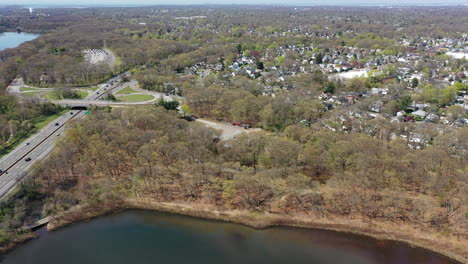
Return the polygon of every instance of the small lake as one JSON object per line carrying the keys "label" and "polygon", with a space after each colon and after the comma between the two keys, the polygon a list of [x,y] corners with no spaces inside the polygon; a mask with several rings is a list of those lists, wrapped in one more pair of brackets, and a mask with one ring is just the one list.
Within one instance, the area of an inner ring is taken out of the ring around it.
{"label": "small lake", "polygon": [[14,48],[18,46],[24,42],[32,40],[38,37],[40,35],[36,34],[27,33],[21,32],[23,33],[11,32],[3,32],[5,33],[0,33],[0,51],[7,48]]}
{"label": "small lake", "polygon": [[272,264],[280,263],[293,264],[297,263],[320,264],[371,264],[375,263],[384,264],[388,263],[403,264],[442,264],[455,263],[439,255],[419,248],[412,248],[404,244],[388,241],[383,241],[361,236],[322,230],[279,227],[257,230],[241,225],[206,220],[151,211],[131,210],[79,223],[50,233],[43,229],[39,230],[40,238],[30,241],[4,257],[1,263],[10,264],[84,264],[104,263],[119,264],[147,264],[152,263],[173,264],[231,264],[267,263]]}

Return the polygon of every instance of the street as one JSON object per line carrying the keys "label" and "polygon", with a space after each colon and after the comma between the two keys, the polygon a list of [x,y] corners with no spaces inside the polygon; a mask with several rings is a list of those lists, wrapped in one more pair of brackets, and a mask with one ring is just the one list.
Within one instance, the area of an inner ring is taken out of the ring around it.
{"label": "street", "polygon": [[[67,111],[66,113],[51,122],[38,132],[30,137],[8,154],[0,159],[0,170],[3,170],[0,174],[0,200],[13,189],[26,175],[26,171],[37,161],[47,156],[53,148],[59,134],[63,133],[65,128],[65,124],[72,119],[76,118],[80,118],[84,116],[84,111]],[[26,161],[27,157],[31,159],[30,161]]]}
{"label": "street", "polygon": [[[28,170],[35,162],[46,157],[52,150],[57,139],[64,132],[66,123],[72,119],[85,117],[84,110],[70,110],[47,125],[38,132],[30,137],[17,147],[11,152],[0,159],[0,197],[2,199],[21,182],[26,175]],[[135,88],[135,90],[144,92],[152,95],[156,98],[148,102],[114,102],[100,99],[109,92],[123,89],[133,82],[121,84],[122,77],[129,73],[123,73],[115,77],[100,85],[98,89],[90,94],[84,99],[78,100],[74,99],[52,100],[51,102],[64,106],[73,107],[101,106],[114,105],[135,105],[152,103],[161,97],[167,100],[174,100],[171,96],[167,96],[162,93],[143,90],[139,88]],[[199,119],[198,121],[205,124],[206,126],[222,130],[222,140],[231,139],[240,133],[258,131],[254,129],[246,130],[242,128],[226,124]],[[19,93],[19,89],[23,85],[22,81],[17,79],[9,87],[10,93]]]}
{"label": "street", "polygon": [[[70,110],[51,122],[39,131],[27,139],[22,144],[18,146],[11,152],[0,159],[0,188],[0,200],[2,199],[22,181],[27,174],[27,170],[36,162],[46,157],[52,150],[57,139],[64,132],[66,123],[75,118],[81,118],[85,115],[84,111],[78,110]],[[94,92],[88,95],[84,102],[96,101],[107,92],[117,86],[125,72],[111,79],[102,85]],[[16,80],[9,87],[9,91],[17,91],[22,84]]]}

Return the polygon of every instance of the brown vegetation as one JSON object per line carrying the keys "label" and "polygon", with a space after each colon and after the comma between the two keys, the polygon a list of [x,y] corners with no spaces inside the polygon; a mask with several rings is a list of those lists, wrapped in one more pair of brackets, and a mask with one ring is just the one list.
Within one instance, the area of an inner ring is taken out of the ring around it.
{"label": "brown vegetation", "polygon": [[[437,236],[443,235],[460,246],[467,240],[465,191],[466,157],[463,149],[457,156],[449,155],[452,148],[429,148],[419,151],[409,149],[404,141],[396,140],[388,142],[357,134],[342,134],[319,130],[304,130],[300,141],[295,141],[291,138],[258,134],[242,135],[233,140],[220,141],[218,133],[202,126],[182,120],[160,108],[141,110],[129,110],[115,109],[112,113],[96,112],[89,119],[78,122],[68,131],[66,139],[48,161],[36,169],[34,180],[42,186],[44,192],[51,194],[44,208],[45,214],[57,214],[78,204],[87,205],[98,205],[104,201],[117,201],[133,197],[146,198],[161,202],[205,204],[222,211],[240,210],[312,219],[335,219],[360,223],[365,226],[383,225],[391,229],[401,226],[412,230],[416,233]],[[444,146],[444,139],[440,138],[436,143]]]}

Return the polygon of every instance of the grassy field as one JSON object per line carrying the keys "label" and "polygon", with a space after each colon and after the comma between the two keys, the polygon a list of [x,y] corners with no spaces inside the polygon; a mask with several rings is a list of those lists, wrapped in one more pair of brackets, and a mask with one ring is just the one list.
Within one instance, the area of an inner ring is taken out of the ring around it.
{"label": "grassy field", "polygon": [[[58,98],[56,92],[52,91],[46,93],[40,96],[43,97],[41,98],[52,100],[59,100],[63,98]],[[76,99],[84,99],[88,94],[88,92],[84,91],[77,90],[73,90],[76,91],[80,96],[80,97]]]}
{"label": "grassy field", "polygon": [[50,116],[46,116],[39,118],[35,124],[37,130],[39,130],[46,126],[48,124],[52,121],[70,110],[67,109],[62,111],[57,114]]}
{"label": "grassy field", "polygon": [[120,95],[121,94],[138,93],[139,92],[134,90],[128,86],[116,93],[116,94]]}
{"label": "grassy field", "polygon": [[26,87],[22,87],[21,86],[20,91],[36,91],[40,89]]}
{"label": "grassy field", "polygon": [[150,95],[142,94],[135,94],[137,95],[133,95],[123,96],[117,97],[118,101],[125,102],[141,102],[148,101],[154,99],[154,96]]}
{"label": "grassy field", "polygon": [[40,96],[45,99],[56,100],[60,99],[60,97],[59,99],[54,91],[50,91],[50,92],[45,93],[42,95]]}
{"label": "grassy field", "polygon": [[80,99],[83,99],[87,97],[88,96],[88,92],[84,91],[77,91],[80,96]]}
{"label": "grassy field", "polygon": [[100,87],[96,86],[93,86],[89,87],[84,87],[80,89],[84,89],[92,91],[95,91]]}
{"label": "grassy field", "polygon": [[42,93],[44,92],[38,91],[37,92],[33,92],[21,93],[22,96],[32,97],[38,94]]}

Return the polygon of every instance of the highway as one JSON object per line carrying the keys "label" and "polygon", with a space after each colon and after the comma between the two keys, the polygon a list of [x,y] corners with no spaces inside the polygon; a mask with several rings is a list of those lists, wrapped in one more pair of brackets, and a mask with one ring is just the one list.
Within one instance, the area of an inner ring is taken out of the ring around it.
{"label": "highway", "polygon": [[86,97],[84,100],[89,101],[94,101],[99,99],[105,95],[108,92],[118,87],[119,87],[119,83],[122,81],[122,77],[124,76],[128,76],[130,74],[127,72],[125,72],[109,80],[105,83],[100,85],[100,87],[95,91]]}
{"label": "highway", "polygon": [[[0,159],[0,200],[2,199],[20,183],[27,175],[28,170],[38,161],[46,157],[52,150],[57,139],[64,132],[66,123],[73,119],[81,118],[85,116],[85,111],[79,110],[70,110],[47,125],[38,132],[30,137],[22,144],[18,146],[11,152]],[[93,105],[97,106],[118,105],[133,105],[153,103],[159,98],[163,98],[166,100],[174,100],[169,96],[155,92],[148,92],[155,96],[155,99],[147,102],[135,102],[131,103],[107,101],[102,99],[107,93],[115,89],[122,89],[129,85],[126,83],[121,84],[124,76],[129,76],[128,71],[115,77],[100,85],[98,89],[88,95],[85,99],[79,100],[59,100],[51,102],[64,106],[73,107],[85,107]],[[8,88],[10,94],[16,94],[20,93],[20,89],[24,84],[21,79],[16,79]]]}
{"label": "highway", "polygon": [[[94,92],[84,99],[73,99],[51,100],[46,100],[55,104],[60,105],[66,107],[77,107],[100,106],[100,107],[107,106],[124,106],[135,105],[154,104],[158,100],[163,97],[165,101],[170,101],[174,100],[175,96],[170,96],[160,92],[150,91],[135,87],[132,87],[139,84],[135,81],[120,83],[121,78],[115,77],[107,82],[106,84],[101,85],[99,89]],[[154,96],[154,99],[148,101],[136,102],[125,102],[105,100],[101,99],[108,93],[112,91],[113,92],[117,92],[129,86],[134,90],[146,94]],[[182,98],[176,98],[180,100]]]}
{"label": "highway", "polygon": [[[68,112],[54,120],[43,128],[38,132],[30,137],[22,144],[18,146],[11,152],[0,159],[0,170],[3,170],[0,174],[0,200],[13,189],[26,175],[26,171],[37,161],[45,157],[50,153],[54,146],[54,144],[59,135],[64,132],[65,124],[72,119],[79,118],[84,116],[84,111],[68,111]],[[28,161],[25,159],[31,159]]]}
{"label": "highway", "polygon": [[[64,132],[66,123],[73,119],[81,118],[85,116],[85,112],[80,110],[70,110],[47,125],[39,131],[27,139],[22,144],[18,146],[11,152],[0,159],[0,200],[2,199],[22,181],[27,175],[27,171],[38,161],[46,157],[52,150],[57,139]],[[97,90],[89,95],[82,101],[91,102],[98,102],[103,95],[114,88],[118,87],[123,75],[129,73],[123,73],[111,79],[100,86]],[[15,80],[10,86],[10,90],[19,88],[22,84]]]}
{"label": "highway", "polygon": [[150,101],[140,102],[117,102],[105,100],[94,100],[78,99],[74,99],[52,100],[48,100],[48,101],[53,103],[59,105],[67,107],[80,107],[97,106],[104,107],[102,106],[123,105],[135,105],[154,104],[157,99],[160,99],[158,98],[157,98]]}

